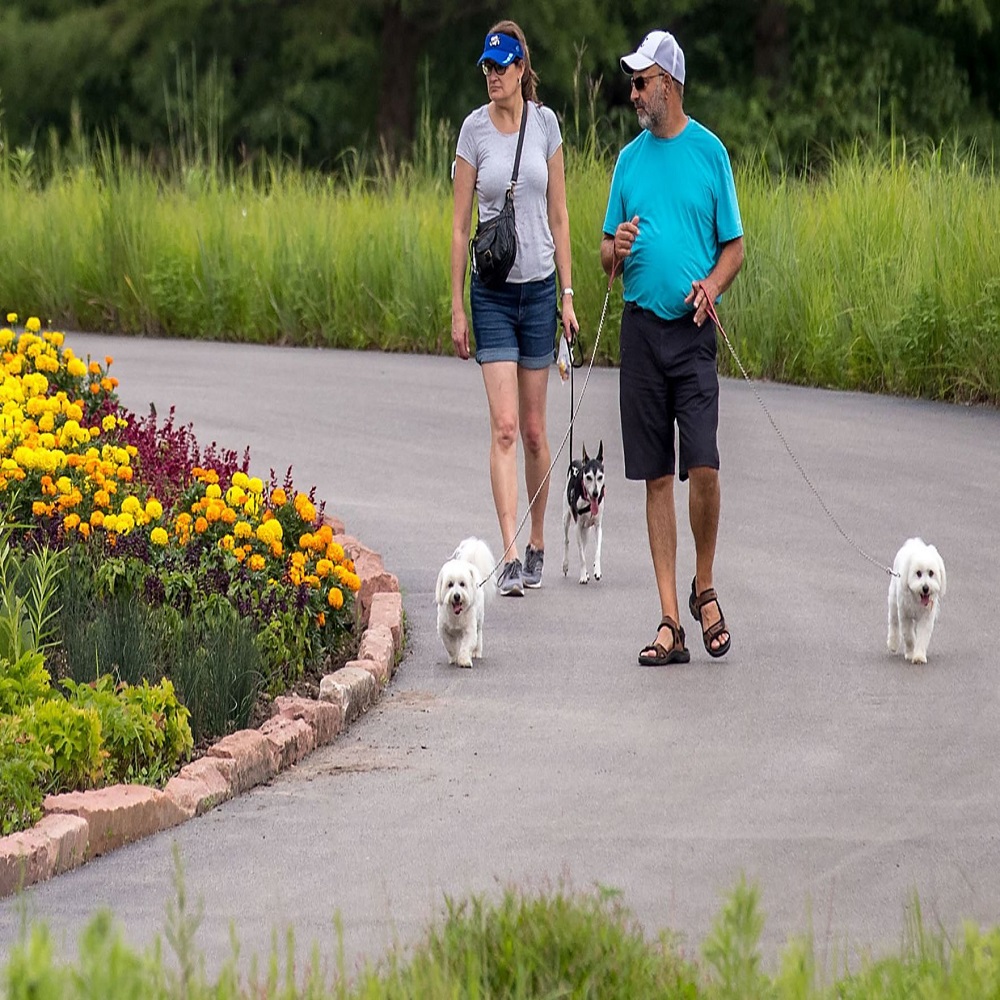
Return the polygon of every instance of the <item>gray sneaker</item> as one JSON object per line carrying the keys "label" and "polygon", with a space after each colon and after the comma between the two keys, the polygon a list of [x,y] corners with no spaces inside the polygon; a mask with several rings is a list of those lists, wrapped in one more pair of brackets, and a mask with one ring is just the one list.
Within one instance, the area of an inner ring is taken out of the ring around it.
{"label": "gray sneaker", "polygon": [[525,587],[534,589],[540,588],[544,557],[544,550],[535,548],[529,544],[526,546],[523,573],[523,583]]}
{"label": "gray sneaker", "polygon": [[497,586],[501,596],[524,596],[524,583],[522,575],[522,563],[516,558],[505,563],[497,582]]}

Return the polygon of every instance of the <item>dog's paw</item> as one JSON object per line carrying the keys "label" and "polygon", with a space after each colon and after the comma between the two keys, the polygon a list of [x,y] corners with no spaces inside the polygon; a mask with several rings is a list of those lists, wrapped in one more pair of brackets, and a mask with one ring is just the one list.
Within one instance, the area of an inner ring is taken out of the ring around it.
{"label": "dog's paw", "polygon": [[587,571],[582,571],[578,582],[582,585],[586,585],[589,581],[589,577]]}
{"label": "dog's paw", "polygon": [[594,580],[601,580],[602,576],[601,570],[599,566],[595,566],[594,571]]}
{"label": "dog's paw", "polygon": [[568,558],[565,558],[562,565],[562,571],[564,576],[568,575],[569,566],[569,562]]}
{"label": "dog's paw", "polygon": [[886,642],[887,648],[889,652],[894,654],[898,652],[899,648],[898,640],[893,637],[889,637]]}
{"label": "dog's paw", "polygon": [[914,650],[912,656],[908,657],[913,664],[926,664],[927,662],[926,651]]}

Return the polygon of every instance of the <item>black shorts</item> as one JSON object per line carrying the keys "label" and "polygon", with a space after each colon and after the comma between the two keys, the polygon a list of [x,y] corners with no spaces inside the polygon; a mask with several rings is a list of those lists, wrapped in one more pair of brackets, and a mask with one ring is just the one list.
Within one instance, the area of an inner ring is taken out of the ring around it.
{"label": "black shorts", "polygon": [[690,467],[720,468],[717,438],[719,409],[719,382],[716,363],[717,346],[715,325],[708,319],[700,328],[694,323],[693,314],[669,321],[626,301],[621,324],[620,351],[620,408],[626,479],[652,480],[675,473],[675,422],[679,435],[679,478],[686,481]]}

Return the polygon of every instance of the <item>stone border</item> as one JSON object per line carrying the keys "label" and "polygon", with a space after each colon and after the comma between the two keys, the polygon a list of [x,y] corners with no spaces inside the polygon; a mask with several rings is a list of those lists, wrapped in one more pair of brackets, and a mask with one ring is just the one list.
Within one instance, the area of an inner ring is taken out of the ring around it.
{"label": "stone border", "polygon": [[357,659],[322,679],[318,701],[293,695],[275,698],[271,717],[258,730],[246,729],[228,735],[209,748],[205,755],[181,768],[162,791],[141,785],[116,785],[98,789],[47,796],[43,802],[44,817],[31,829],[0,838],[0,898],[69,870],[111,850],[187,821],[254,787],[267,782],[320,746],[330,743],[377,700],[392,677],[402,646],[402,602],[397,578],[385,570],[381,556],[345,532],[343,522],[329,518],[336,539],[354,563],[362,584],[355,600],[362,632]]}

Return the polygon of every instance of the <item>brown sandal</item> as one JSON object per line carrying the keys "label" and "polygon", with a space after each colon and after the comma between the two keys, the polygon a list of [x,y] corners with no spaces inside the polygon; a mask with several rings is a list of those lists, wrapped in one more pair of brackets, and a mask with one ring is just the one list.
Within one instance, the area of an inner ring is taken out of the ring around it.
{"label": "brown sandal", "polygon": [[657,630],[667,627],[670,631],[673,639],[672,647],[667,651],[660,642],[655,641],[642,649],[638,656],[638,665],[649,666],[658,666],[676,663],[688,663],[690,659],[690,652],[685,646],[685,637],[684,630],[670,616],[663,616]]}
{"label": "brown sandal", "polygon": [[[702,628],[704,646],[709,655],[716,658],[723,656],[729,650],[731,643],[731,636],[727,627],[724,615],[715,590],[711,588],[705,590],[699,596],[696,592],[696,585],[697,581],[695,576],[692,581],[692,588],[689,600],[689,608],[692,615]],[[719,620],[706,628],[703,623],[701,613],[705,606],[714,602],[719,610]],[[727,633],[727,638],[720,646],[713,648],[711,643],[724,633]]]}

